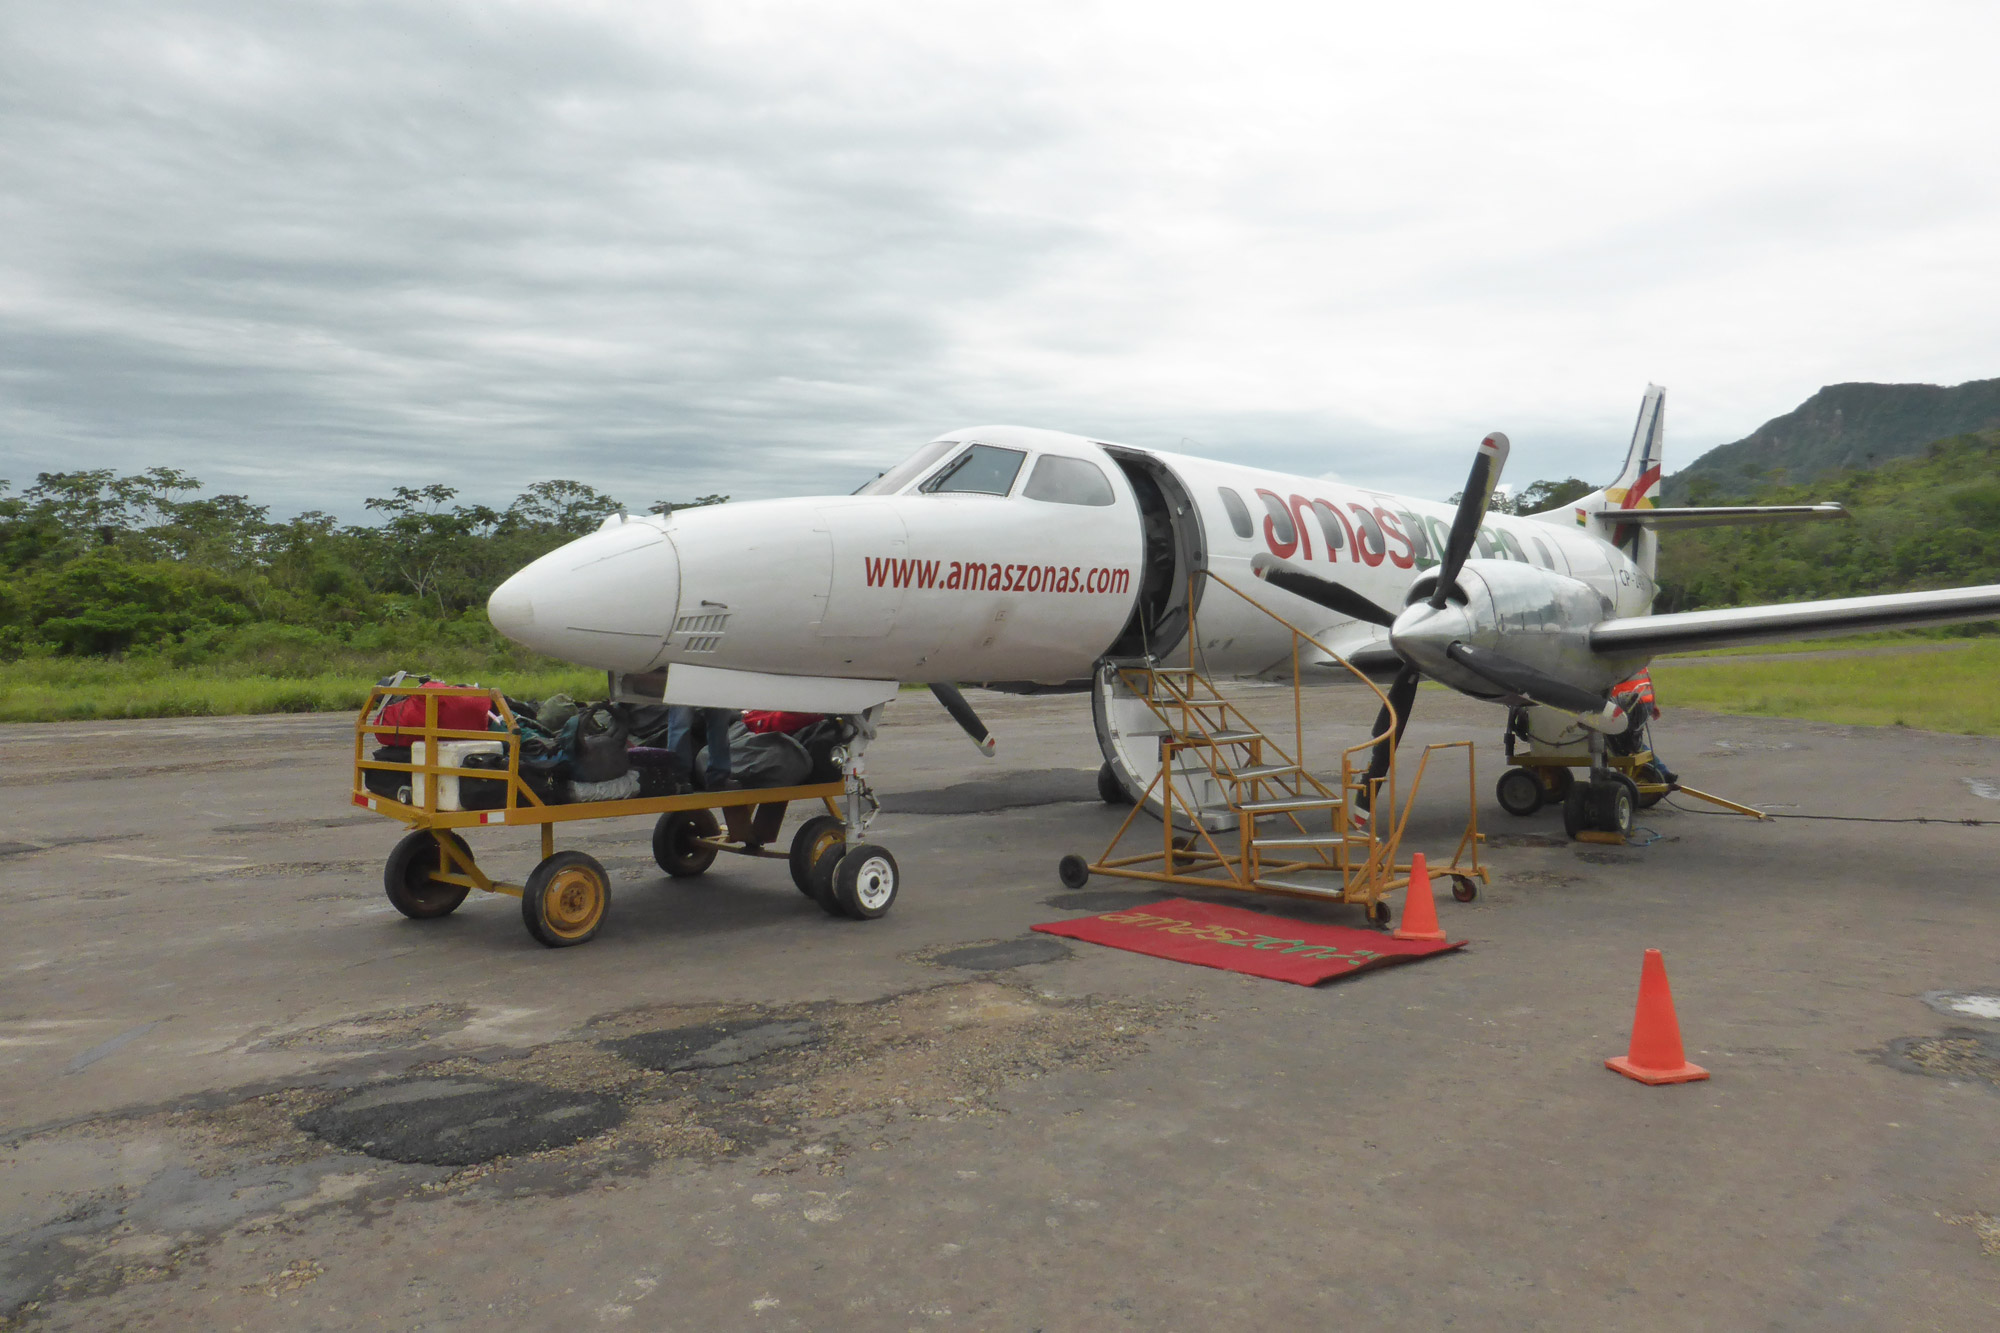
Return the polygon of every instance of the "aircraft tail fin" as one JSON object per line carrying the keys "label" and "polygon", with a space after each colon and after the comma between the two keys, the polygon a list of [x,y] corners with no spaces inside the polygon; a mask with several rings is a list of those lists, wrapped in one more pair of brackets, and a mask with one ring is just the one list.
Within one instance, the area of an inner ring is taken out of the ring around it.
{"label": "aircraft tail fin", "polygon": [[1608,516],[1619,510],[1653,509],[1661,477],[1664,435],[1664,387],[1649,384],[1643,397],[1623,467],[1610,485],[1554,510],[1533,516],[1545,522],[1589,528],[1593,518],[1598,518],[1600,534],[1632,558],[1649,580],[1655,576],[1658,540],[1649,525],[1616,522]]}

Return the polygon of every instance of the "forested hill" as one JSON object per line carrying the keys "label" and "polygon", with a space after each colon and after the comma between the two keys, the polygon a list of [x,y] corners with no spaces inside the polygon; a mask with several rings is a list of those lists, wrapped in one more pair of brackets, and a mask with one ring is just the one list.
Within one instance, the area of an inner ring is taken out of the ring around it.
{"label": "forested hill", "polygon": [[1764,486],[1806,483],[1838,471],[1866,469],[1921,452],[1929,443],[1957,435],[2000,427],[2000,379],[1987,379],[1946,387],[1932,385],[1852,383],[1824,387],[1791,412],[1768,421],[1745,439],[1712,449],[1663,481],[1663,504],[1718,502],[1744,497]]}
{"label": "forested hill", "polygon": [[[1846,505],[1853,515],[1846,521],[1691,530],[1662,534],[1659,566],[1660,612],[2000,582],[2000,428],[1936,441],[1916,456],[1865,471],[1837,473],[1807,484],[1764,488],[1746,498],[1757,503],[1800,503],[1829,499]],[[1991,624],[1966,627],[1966,632],[1991,632]]]}

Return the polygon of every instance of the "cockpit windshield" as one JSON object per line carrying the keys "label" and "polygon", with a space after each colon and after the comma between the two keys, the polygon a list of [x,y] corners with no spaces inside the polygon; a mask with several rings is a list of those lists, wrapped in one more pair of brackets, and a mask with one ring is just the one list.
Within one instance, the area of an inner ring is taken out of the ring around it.
{"label": "cockpit windshield", "polygon": [[854,495],[883,495],[897,493],[949,452],[959,447],[960,440],[938,440],[925,445],[907,459],[858,489]]}

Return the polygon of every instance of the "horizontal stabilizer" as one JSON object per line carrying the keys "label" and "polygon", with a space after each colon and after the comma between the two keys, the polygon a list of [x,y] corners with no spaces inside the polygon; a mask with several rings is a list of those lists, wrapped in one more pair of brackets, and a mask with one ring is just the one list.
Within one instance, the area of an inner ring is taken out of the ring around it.
{"label": "horizontal stabilizer", "polygon": [[1841,504],[1828,502],[1812,505],[1609,509],[1596,512],[1590,516],[1608,528],[1631,524],[1656,530],[1840,519],[1850,517],[1848,512]]}
{"label": "horizontal stabilizer", "polygon": [[1608,656],[1645,655],[1877,630],[2000,618],[2000,584],[1976,587],[1687,612],[1626,618],[1601,623],[1590,631],[1591,650]]}

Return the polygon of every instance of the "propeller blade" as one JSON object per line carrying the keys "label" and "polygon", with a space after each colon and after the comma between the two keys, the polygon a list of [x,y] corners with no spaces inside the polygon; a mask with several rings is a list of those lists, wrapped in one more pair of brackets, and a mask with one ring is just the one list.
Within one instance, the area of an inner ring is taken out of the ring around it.
{"label": "propeller blade", "polygon": [[1450,531],[1434,591],[1429,603],[1435,610],[1446,607],[1449,592],[1455,587],[1458,573],[1472,549],[1507,458],[1510,446],[1507,436],[1497,431],[1487,435],[1480,443]]}
{"label": "propeller blade", "polygon": [[974,742],[979,751],[987,758],[993,758],[997,743],[977,714],[954,684],[947,683],[930,683],[929,689],[946,710]]}
{"label": "propeller blade", "polygon": [[1503,689],[1538,704],[1577,714],[1584,725],[1611,734],[1622,733],[1630,723],[1622,708],[1597,693],[1550,676],[1518,660],[1457,641],[1445,650],[1452,661]]}
{"label": "propeller blade", "polygon": [[1346,586],[1310,573],[1261,551],[1252,560],[1253,572],[1268,584],[1350,618],[1384,627],[1394,626],[1395,614]]}
{"label": "propeller blade", "polygon": [[[1364,782],[1371,783],[1388,775],[1393,750],[1399,745],[1409,720],[1421,675],[1415,668],[1406,667],[1395,679],[1387,693],[1388,703],[1378,714],[1374,730],[1383,737],[1374,748]],[[1393,709],[1394,729],[1389,731]]]}

